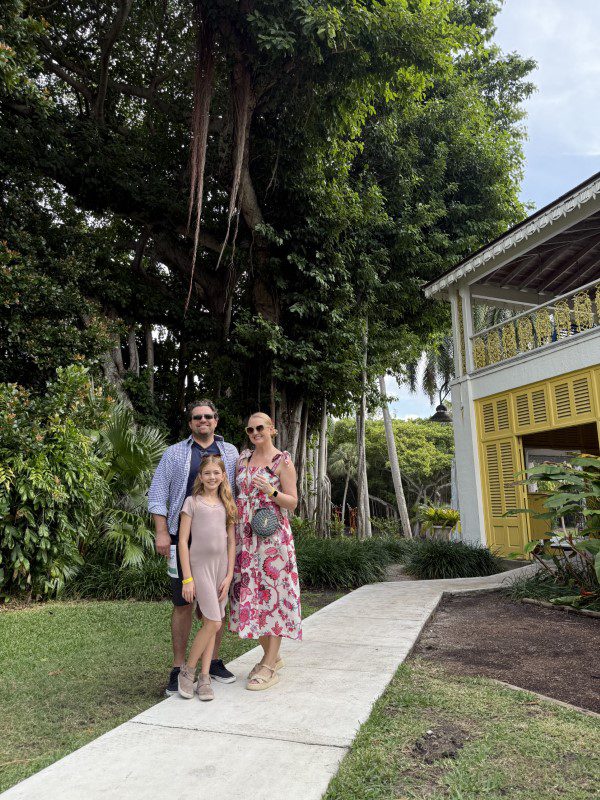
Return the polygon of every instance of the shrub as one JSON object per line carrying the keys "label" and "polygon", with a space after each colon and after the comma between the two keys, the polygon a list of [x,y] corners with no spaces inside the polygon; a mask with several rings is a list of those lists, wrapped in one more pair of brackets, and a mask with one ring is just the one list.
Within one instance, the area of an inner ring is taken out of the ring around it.
{"label": "shrub", "polygon": [[148,553],[153,552],[154,536],[150,526],[150,516],[147,509],[146,493],[155,469],[166,446],[166,440],[162,432],[156,427],[136,425],[132,411],[120,403],[113,410],[110,418],[100,434],[97,448],[102,460],[102,475],[107,484],[108,493],[98,527],[98,535],[92,546],[97,546],[104,537],[112,547],[123,567],[140,565]]}
{"label": "shrub", "polygon": [[[524,552],[532,555],[556,587],[571,589],[570,593],[558,592],[551,602],[579,607],[595,607],[600,604],[600,457],[592,455],[583,455],[562,464],[547,463],[532,468],[526,472],[525,482],[543,484],[548,492],[548,496],[544,502],[545,512],[534,512],[528,509],[521,509],[510,513],[529,513],[538,518],[563,521],[563,533],[532,541],[526,545]],[[571,516],[581,516],[584,522],[581,530],[568,532],[565,528],[564,519]]]}
{"label": "shrub", "polygon": [[416,578],[424,580],[474,577],[491,575],[501,571],[502,567],[501,559],[494,555],[488,548],[468,544],[461,542],[455,542],[432,539],[415,541],[406,561],[406,573]]}
{"label": "shrub", "polygon": [[302,537],[315,537],[316,535],[315,523],[297,516],[290,516],[290,523],[293,535],[296,541]]}
{"label": "shrub", "polygon": [[353,589],[365,584],[380,581],[384,578],[384,568],[389,563],[382,549],[374,548],[368,543],[352,539],[322,539],[314,537],[301,537],[296,543],[296,550],[300,580],[303,587],[330,589]]}
{"label": "shrub", "polygon": [[170,580],[167,573],[165,558],[155,555],[148,555],[140,565],[119,568],[111,558],[108,552],[95,555],[95,559],[85,563],[74,578],[66,585],[64,594],[69,597],[105,600],[135,599],[142,601],[161,600],[170,597],[171,591]]}
{"label": "shrub", "polygon": [[371,520],[371,524],[373,536],[391,537],[402,536],[401,526],[399,518],[372,517]]}
{"label": "shrub", "polygon": [[419,507],[418,518],[423,524],[424,530],[430,530],[434,527],[455,528],[458,524],[460,520],[460,515],[458,511],[446,506],[424,505]]}
{"label": "shrub", "polygon": [[558,596],[565,596],[573,593],[572,587],[567,586],[561,587],[557,585],[553,576],[548,573],[543,571],[539,571],[533,575],[518,577],[510,583],[506,590],[506,594],[513,600],[520,600],[524,598],[540,599],[548,601]]}
{"label": "shrub", "polygon": [[48,596],[61,590],[66,580],[74,574],[81,561],[81,552],[107,496],[107,486],[102,477],[100,460],[94,448],[95,438],[92,428],[107,418],[110,406],[99,389],[94,390],[86,368],[74,366],[57,370],[56,380],[48,384],[46,395],[39,397],[14,384],[0,385],[0,525],[0,589],[7,593],[29,592],[36,597]]}

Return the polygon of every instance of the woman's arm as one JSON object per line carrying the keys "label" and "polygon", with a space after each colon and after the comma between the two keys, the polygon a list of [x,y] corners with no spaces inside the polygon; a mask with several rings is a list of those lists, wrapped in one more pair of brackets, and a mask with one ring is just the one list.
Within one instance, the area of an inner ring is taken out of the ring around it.
{"label": "woman's arm", "polygon": [[281,484],[281,488],[276,497],[271,497],[272,501],[276,503],[282,508],[292,511],[296,509],[298,503],[296,470],[291,460],[287,461],[282,458],[280,467],[277,471]]}
{"label": "woman's arm", "polygon": [[219,586],[218,595],[219,602],[222,602],[227,596],[228,590],[233,577],[236,550],[235,545],[235,526],[231,524],[227,526],[227,540],[228,562],[228,569],[226,577]]}
{"label": "woman's arm", "polygon": [[[192,577],[189,553],[189,540],[191,529],[192,517],[183,511],[180,515],[178,547],[179,555],[182,571],[182,581]],[[182,585],[182,596],[189,604],[193,599],[195,594],[194,579]]]}

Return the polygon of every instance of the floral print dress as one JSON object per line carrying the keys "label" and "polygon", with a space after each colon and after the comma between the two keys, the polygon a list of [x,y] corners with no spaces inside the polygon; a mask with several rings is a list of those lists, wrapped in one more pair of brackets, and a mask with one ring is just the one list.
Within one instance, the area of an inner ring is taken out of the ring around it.
{"label": "floral print dress", "polygon": [[[253,486],[252,481],[257,472],[267,479],[276,490],[282,489],[279,476],[269,473],[265,467],[254,467],[251,460],[245,464],[252,451],[246,450],[241,454],[236,471],[236,478],[238,521],[236,528],[236,555],[233,578],[230,591],[230,609],[229,628],[243,638],[256,639],[262,636],[279,636],[295,639],[302,639],[300,596],[299,581],[293,537],[287,511],[283,510],[263,492]],[[252,514],[260,508],[273,508],[280,521],[280,527],[273,536],[264,538],[252,534],[251,523]],[[283,458],[286,464],[290,462],[290,455],[285,451],[274,456],[271,468],[273,474]]]}

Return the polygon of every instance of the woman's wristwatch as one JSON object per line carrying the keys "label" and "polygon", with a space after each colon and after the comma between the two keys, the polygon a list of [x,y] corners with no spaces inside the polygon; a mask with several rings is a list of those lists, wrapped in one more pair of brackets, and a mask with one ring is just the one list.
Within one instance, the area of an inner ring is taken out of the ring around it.
{"label": "woman's wristwatch", "polygon": [[278,490],[274,489],[270,494],[270,497],[275,498],[277,497],[279,493]]}

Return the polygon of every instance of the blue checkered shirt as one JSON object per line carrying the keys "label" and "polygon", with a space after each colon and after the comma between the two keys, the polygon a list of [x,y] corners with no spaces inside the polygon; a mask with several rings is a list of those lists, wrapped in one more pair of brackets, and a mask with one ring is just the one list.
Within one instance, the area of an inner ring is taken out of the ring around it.
{"label": "blue checkered shirt", "polygon": [[[148,494],[148,508],[150,513],[165,516],[170,534],[175,537],[178,532],[179,518],[180,512],[186,497],[186,490],[191,458],[191,448],[194,437],[190,437],[167,448],[160,461],[154,475]],[[225,466],[230,485],[235,497],[235,475],[236,465],[239,455],[237,448],[232,444],[225,442],[221,436],[215,435],[215,441],[218,447]]]}

